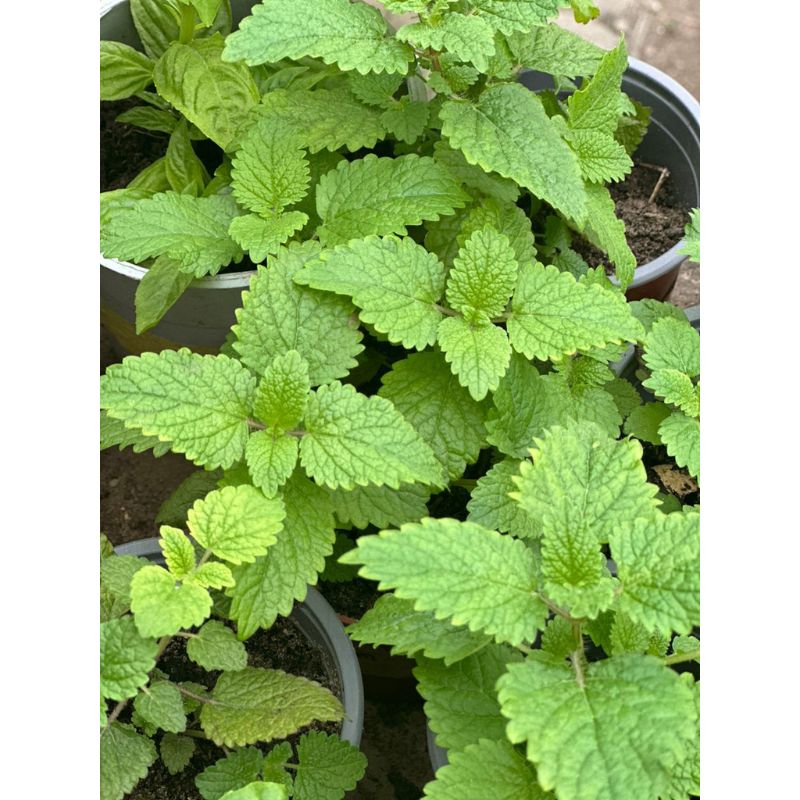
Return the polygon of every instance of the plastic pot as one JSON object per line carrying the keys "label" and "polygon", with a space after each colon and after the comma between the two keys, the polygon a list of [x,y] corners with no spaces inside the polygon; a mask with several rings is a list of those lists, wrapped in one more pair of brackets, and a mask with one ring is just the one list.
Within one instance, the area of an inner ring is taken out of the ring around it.
{"label": "plastic pot", "polygon": [[[363,730],[364,698],[361,673],[354,649],[333,609],[316,589],[309,587],[306,599],[302,604],[297,604],[289,617],[310,641],[322,647],[328,655],[335,668],[342,690],[342,698],[345,714],[340,737],[356,747],[360,745]],[[156,537],[119,545],[114,551],[120,555],[131,555],[143,557],[158,563],[163,563],[163,556]]]}
{"label": "plastic pot", "polygon": [[[651,65],[630,57],[628,69],[623,77],[622,88],[631,98],[651,108],[652,114],[649,129],[635,156],[639,160],[668,168],[672,186],[678,199],[689,209],[700,206],[700,107],[696,99],[676,81]],[[663,300],[669,296],[686,256],[678,252],[682,246],[680,242],[655,259],[636,268],[634,279],[626,294],[629,300],[648,298]],[[552,78],[542,73],[527,71],[520,75],[520,80],[526,87],[535,91],[552,87]]]}
{"label": "plastic pot", "polygon": [[[253,270],[236,272],[195,280],[167,312],[159,323],[142,336],[135,333],[135,293],[140,281],[147,270],[139,265],[101,257],[100,293],[101,297],[101,322],[121,346],[128,352],[136,354],[186,346],[200,353],[216,353],[235,321],[235,311],[241,304],[241,292],[248,287]],[[107,0],[100,8],[100,39],[119,41],[141,50],[141,43],[131,16],[128,0]],[[234,27],[248,14],[255,0],[231,0]]]}
{"label": "plastic pot", "polygon": [[436,743],[434,734],[428,725],[426,729],[428,755],[435,774],[441,767],[448,765],[447,751]]}

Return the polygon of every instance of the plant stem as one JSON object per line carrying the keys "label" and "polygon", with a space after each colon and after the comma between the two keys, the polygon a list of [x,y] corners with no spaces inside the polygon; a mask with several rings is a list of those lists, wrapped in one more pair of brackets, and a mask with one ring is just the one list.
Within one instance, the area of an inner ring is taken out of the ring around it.
{"label": "plant stem", "polygon": [[265,430],[266,426],[258,421],[248,418],[247,423],[250,428],[256,430]]}
{"label": "plant stem", "polygon": [[198,564],[196,569],[198,569],[204,565],[212,555],[212,549],[206,549]]}
{"label": "plant stem", "polygon": [[576,650],[571,653],[570,658],[572,662],[578,685],[583,689],[585,685],[585,679],[583,669],[584,652],[582,632],[581,631],[581,622],[573,619],[572,624],[572,631],[576,646]]}
{"label": "plant stem", "polygon": [[118,718],[121,713],[127,706],[130,700],[130,698],[124,700],[119,702],[108,716],[107,720],[106,727],[109,727]]}
{"label": "plant stem", "polygon": [[196,730],[184,730],[181,735],[189,736],[190,737],[199,739],[208,740],[208,736],[202,731]]}
{"label": "plant stem", "polygon": [[671,665],[688,662],[699,658],[700,654],[700,649],[698,649],[684,653],[680,653],[665,657],[662,662],[666,665]]}
{"label": "plant stem", "polygon": [[218,702],[203,696],[194,693],[190,691],[179,685],[177,687],[180,693],[203,704],[215,705],[219,705]]}
{"label": "plant stem", "polygon": [[435,309],[441,313],[446,316],[450,316],[457,317],[462,315],[460,313],[440,304],[433,304]]}
{"label": "plant stem", "polygon": [[477,483],[477,479],[470,479],[462,478],[460,479],[456,479],[451,482],[451,485],[459,487],[466,489],[470,491],[476,487]]}
{"label": "plant stem", "polygon": [[181,4],[181,11],[179,42],[182,44],[188,44],[194,39],[195,23],[195,8],[191,5],[185,5]]}

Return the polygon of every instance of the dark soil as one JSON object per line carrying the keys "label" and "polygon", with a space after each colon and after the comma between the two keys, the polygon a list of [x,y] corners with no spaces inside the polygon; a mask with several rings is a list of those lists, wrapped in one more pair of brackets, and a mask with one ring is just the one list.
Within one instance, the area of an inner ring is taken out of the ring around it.
{"label": "dark soil", "polygon": [[375,603],[380,595],[376,583],[360,578],[354,578],[353,580],[344,582],[336,582],[320,581],[318,588],[328,602],[338,614],[356,620],[365,614]]}
{"label": "dark soil", "polygon": [[643,442],[643,462],[646,469],[648,482],[657,486],[661,492],[677,498],[681,505],[698,505],[700,501],[700,490],[695,480],[689,475],[688,470],[677,467],[663,445],[656,446]]}
{"label": "dark soil", "polygon": [[[636,258],[637,265],[643,265],[655,259],[670,249],[682,239],[689,209],[685,207],[677,200],[669,176],[663,183],[654,202],[648,201],[661,174],[659,170],[640,164],[635,164],[633,170],[624,182],[609,185],[610,192],[616,204],[616,214],[625,222],[627,241]],[[608,266],[608,257],[588,243],[576,237],[572,246],[592,268],[602,264]],[[608,271],[613,274],[613,266]]]}
{"label": "dark soil", "polygon": [[167,134],[144,130],[127,124],[115,122],[116,117],[125,111],[142,103],[134,98],[124,100],[100,103],[100,183],[101,191],[108,191],[125,187],[140,171],[161,157],[165,155],[169,138]]}

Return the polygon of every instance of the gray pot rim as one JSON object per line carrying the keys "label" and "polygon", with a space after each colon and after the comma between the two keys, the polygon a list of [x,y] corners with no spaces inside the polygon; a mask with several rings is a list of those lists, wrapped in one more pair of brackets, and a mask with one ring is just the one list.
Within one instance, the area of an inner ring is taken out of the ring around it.
{"label": "gray pot rim", "polygon": [[[256,270],[246,270],[248,271],[235,272],[202,277],[191,282],[191,288],[204,290],[217,289],[246,289],[249,285],[251,278],[256,274]],[[102,267],[140,282],[149,269],[133,263],[107,258],[101,254],[99,259]]]}
{"label": "gray pot rim", "polygon": [[[308,586],[307,598],[300,605],[305,608],[309,615],[319,623],[325,636],[325,642],[341,675],[342,685],[342,701],[345,711],[340,738],[359,748],[363,729],[364,701],[362,676],[354,647],[347,635],[341,622],[333,609],[321,593],[312,586]],[[155,561],[163,561],[158,537],[152,537],[116,546],[114,552],[120,555],[130,555],[148,558]]]}

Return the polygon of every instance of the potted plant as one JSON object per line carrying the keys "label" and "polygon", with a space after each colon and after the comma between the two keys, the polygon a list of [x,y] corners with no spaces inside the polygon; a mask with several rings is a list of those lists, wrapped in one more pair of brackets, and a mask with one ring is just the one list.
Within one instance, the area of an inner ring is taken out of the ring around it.
{"label": "potted plant", "polygon": [[[119,118],[162,138],[166,152],[126,184],[101,195],[102,298],[105,322],[133,353],[185,344],[202,353],[219,349],[254,265],[271,259],[287,241],[318,239],[324,244],[345,242],[350,235],[409,233],[449,266],[458,248],[473,230],[490,221],[513,240],[517,254],[580,275],[588,269],[572,242],[583,238],[605,253],[623,289],[635,282],[635,261],[606,184],[621,181],[633,166],[631,155],[647,131],[648,111],[624,91],[627,59],[624,43],[607,53],[551,23],[559,3],[522,4],[507,14],[504,4],[486,0],[467,6],[439,2],[387,3],[389,10],[415,9],[420,19],[390,32],[377,9],[344,0],[268,0],[264,4],[165,0],[108,3],[101,13],[101,97],[118,102],[142,101]],[[527,66],[554,75],[558,89],[573,88],[578,73],[588,78],[566,102],[556,92],[526,93],[516,79]],[[657,148],[660,161],[661,106],[646,145]],[[151,331],[147,340],[133,336],[134,316],[139,334]],[[231,31],[253,5],[253,14]]]}
{"label": "potted plant", "polygon": [[[268,640],[248,639],[246,627],[231,624],[231,601],[222,593],[247,580],[248,569],[277,545],[288,510],[281,499],[267,499],[251,486],[228,486],[197,501],[188,514],[189,537],[181,529],[163,525],[160,539],[137,542],[114,551],[103,536],[101,543],[101,800],[174,796],[215,800],[255,783],[247,797],[283,799],[293,787],[295,797],[313,797],[322,788],[339,799],[362,777],[366,761],[357,748],[361,734],[363,702],[355,655],[332,611],[318,594],[310,596],[283,628],[271,631]],[[286,672],[288,663],[301,675]]]}
{"label": "potted plant", "polygon": [[389,592],[349,633],[356,639],[392,645],[418,657],[416,675],[433,732],[448,756],[432,748],[436,779],[425,787],[425,798],[484,798],[498,793],[516,797],[539,797],[550,791],[563,800],[584,800],[605,796],[643,800],[699,794],[699,684],[694,663],[699,661],[699,513],[689,508],[664,514],[641,460],[642,448],[634,439],[616,440],[590,422],[550,428],[521,461],[504,460],[478,481],[471,495],[468,521],[428,518],[358,539],[357,548],[341,557],[344,563],[361,565],[360,573]]}

